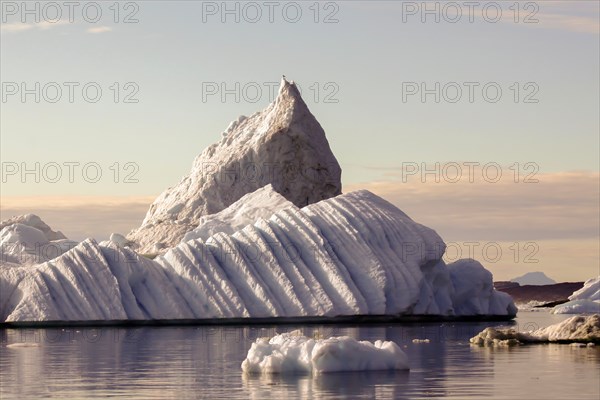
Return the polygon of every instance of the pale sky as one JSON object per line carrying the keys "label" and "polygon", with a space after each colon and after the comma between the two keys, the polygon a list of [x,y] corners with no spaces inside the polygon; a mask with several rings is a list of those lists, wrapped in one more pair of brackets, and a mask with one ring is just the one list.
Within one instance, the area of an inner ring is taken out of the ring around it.
{"label": "pale sky", "polygon": [[[599,274],[600,131],[599,120],[599,3],[595,1],[548,1],[526,2],[476,2],[472,13],[465,2],[439,2],[347,1],[325,2],[274,2],[271,10],[261,2],[227,2],[231,14],[218,2],[184,1],[180,2],[140,1],[126,3],[100,2],[100,16],[85,2],[77,3],[69,21],[69,9],[61,5],[61,19],[47,2],[28,2],[27,7],[39,7],[39,23],[22,9],[21,2],[2,1],[1,60],[2,101],[1,105],[2,219],[24,212],[37,213],[52,226],[79,240],[89,235],[102,239],[114,231],[125,233],[140,223],[150,200],[189,171],[193,158],[218,138],[232,119],[261,110],[272,100],[273,86],[283,74],[299,83],[306,102],[323,127],[343,171],[344,191],[367,188],[388,199],[415,219],[437,230],[448,243],[475,241],[539,246],[540,263],[510,262],[506,253],[501,261],[485,265],[500,279],[507,279],[531,270],[543,270],[556,280],[583,279]],[[442,174],[440,182],[421,176],[422,169],[438,165],[462,165],[473,162],[500,166],[504,180],[492,184],[481,177],[481,168],[472,184],[464,177],[455,184]],[[40,162],[39,183],[34,172],[21,176],[22,169],[34,170]],[[406,168],[419,168],[408,180]],[[529,173],[540,182],[523,182]],[[93,103],[97,87],[103,92]]]}

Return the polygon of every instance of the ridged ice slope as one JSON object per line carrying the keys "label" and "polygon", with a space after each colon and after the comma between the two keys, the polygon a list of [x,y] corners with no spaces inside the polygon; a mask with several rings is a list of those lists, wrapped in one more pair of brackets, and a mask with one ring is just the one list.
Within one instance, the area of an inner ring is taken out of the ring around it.
{"label": "ridged ice slope", "polygon": [[516,309],[509,296],[493,290],[491,275],[477,262],[470,260],[460,261],[447,267],[441,259],[445,246],[440,237],[432,230],[414,222],[399,209],[368,191],[357,191],[320,202],[300,209],[294,206],[278,211],[268,219],[261,219],[230,235],[220,232],[206,240],[196,239],[181,243],[153,261],[110,242],[99,244],[89,239],[54,260],[36,266],[0,269],[0,317],[5,321],[96,320],[304,316],[327,316],[367,314],[514,315]]}

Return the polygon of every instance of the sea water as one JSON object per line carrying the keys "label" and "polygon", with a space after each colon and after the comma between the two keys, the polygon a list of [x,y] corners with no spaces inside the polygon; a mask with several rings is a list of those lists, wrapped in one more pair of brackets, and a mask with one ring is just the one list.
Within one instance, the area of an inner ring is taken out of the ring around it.
{"label": "sea water", "polygon": [[[578,348],[569,345],[541,344],[504,348],[482,348],[469,345],[469,338],[488,326],[506,325],[508,323],[460,323],[456,322],[367,325],[188,326],[122,328],[112,327],[90,328],[0,329],[0,398],[90,398],[119,396],[132,399],[177,398],[333,399],[414,398],[559,399],[572,398],[597,400],[600,395],[600,347]],[[393,340],[409,355],[411,371],[379,371],[325,374],[318,376],[301,375],[247,376],[242,373],[240,365],[255,338],[269,336],[299,328],[306,336],[325,337],[346,335],[363,340]],[[545,311],[521,311],[512,326],[521,330],[544,327],[570,317],[566,315],[553,315]],[[429,339],[428,343],[413,343],[413,339]]]}

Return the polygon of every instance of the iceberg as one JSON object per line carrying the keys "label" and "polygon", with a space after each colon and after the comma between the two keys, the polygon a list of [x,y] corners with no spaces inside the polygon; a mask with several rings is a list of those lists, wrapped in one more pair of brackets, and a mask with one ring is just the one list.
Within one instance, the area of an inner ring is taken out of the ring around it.
{"label": "iceberg", "polygon": [[577,314],[600,313],[600,276],[598,277],[587,280],[582,288],[576,291],[569,297],[569,301],[554,307],[551,312],[555,314]]}
{"label": "iceberg", "polygon": [[254,342],[241,366],[244,373],[253,374],[265,374],[306,373],[315,375],[330,372],[353,371],[393,370],[409,370],[408,356],[393,342],[377,340],[373,343],[368,341],[358,341],[347,336],[322,339],[315,339],[300,335],[299,331],[276,335],[271,338],[259,338]]}
{"label": "iceberg", "polygon": [[519,345],[525,343],[542,343],[546,342],[569,343],[596,343],[600,342],[600,315],[596,314],[588,316],[575,316],[559,323],[535,330],[527,332],[519,332],[511,328],[487,328],[472,338],[469,343],[480,346],[490,346],[495,347]]}
{"label": "iceberg", "polygon": [[[459,260],[448,265],[442,260],[446,245],[436,232],[416,222],[392,204],[365,189],[341,195],[341,171],[321,127],[302,100],[296,85],[283,79],[277,99],[264,110],[249,117],[241,117],[231,123],[220,141],[203,151],[196,159],[189,175],[178,184],[162,193],[152,204],[141,226],[126,237],[115,232],[105,243],[87,239],[80,243],[70,241],[34,216],[16,217],[0,224],[3,257],[0,267],[0,321],[9,323],[63,321],[119,321],[288,318],[383,317],[420,316],[463,317],[467,316],[513,318],[517,311],[510,295],[494,290],[491,273],[475,260]],[[47,245],[59,248],[49,256],[38,250]],[[265,174],[266,165],[279,169]],[[38,251],[26,251],[36,243]]]}
{"label": "iceberg", "polygon": [[36,265],[0,269],[0,284],[3,289],[0,316],[3,321],[62,321],[245,318],[370,315],[426,315],[459,316],[485,315],[514,316],[517,311],[509,295],[493,290],[492,275],[475,260],[461,260],[446,266],[442,259],[446,245],[434,231],[417,223],[387,201],[365,190],[361,190],[318,202],[300,209],[292,205],[276,212],[268,219],[261,218],[230,235],[220,231],[206,240],[192,239],[181,243],[152,260],[140,255],[133,250],[109,241],[98,244],[91,238],[52,260]]}

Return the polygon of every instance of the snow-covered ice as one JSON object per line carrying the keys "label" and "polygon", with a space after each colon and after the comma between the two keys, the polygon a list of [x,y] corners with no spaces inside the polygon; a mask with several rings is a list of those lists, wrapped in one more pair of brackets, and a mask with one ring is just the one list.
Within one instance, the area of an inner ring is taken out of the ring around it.
{"label": "snow-covered ice", "polygon": [[26,214],[24,215],[16,216],[6,220],[0,222],[0,230],[8,226],[16,224],[20,224],[35,228],[43,233],[47,241],[52,241],[61,240],[67,238],[59,231],[53,231],[46,223],[42,221],[40,217],[34,214]]}
{"label": "snow-covered ice", "polygon": [[0,265],[5,267],[23,265],[32,265],[47,261],[56,257],[76,246],[78,242],[66,239],[64,235],[60,232],[55,232],[36,215],[32,214],[28,214],[9,219],[0,223]]}
{"label": "snow-covered ice", "polygon": [[132,250],[109,241],[98,244],[90,238],[52,261],[27,267],[0,269],[0,285],[2,289],[0,316],[3,321],[167,319],[365,315],[494,315],[515,316],[516,309],[509,295],[493,290],[492,275],[475,260],[462,260],[446,266],[442,259],[445,248],[443,241],[434,231],[415,222],[393,205],[368,191],[360,190],[319,202],[300,209],[292,205],[276,212],[268,219],[259,219],[232,234],[220,232],[206,240],[194,239],[179,244],[153,260],[143,257]]}
{"label": "snow-covered ice", "polygon": [[[91,238],[79,243],[67,240],[60,232],[54,232],[35,215],[20,216],[1,223],[2,259],[0,266],[0,321],[68,321],[339,316],[366,315],[514,316],[518,312],[509,295],[494,290],[491,273],[475,260],[462,260],[446,265],[442,259],[446,246],[436,232],[415,222],[398,208],[365,189],[341,195],[341,170],[331,150],[323,129],[304,103],[295,84],[283,80],[277,99],[264,110],[249,117],[240,117],[227,128],[219,142],[207,148],[195,159],[191,172],[180,183],[162,193],[151,206],[141,226],[127,237],[114,232],[109,241],[98,243]],[[59,249],[51,255],[26,250],[34,244]]]}
{"label": "snow-covered ice", "polygon": [[263,373],[267,374],[278,373],[301,373],[318,374],[330,372],[351,371],[394,370],[405,370],[409,369],[408,357],[393,341],[359,341],[347,336],[318,339],[302,336],[299,331],[276,335],[271,338],[259,338],[252,345],[246,357],[241,366],[243,371],[250,374]]}
{"label": "snow-covered ice", "polygon": [[242,116],[230,124],[220,141],[206,148],[194,161],[190,174],[186,176],[176,185],[163,192],[151,206],[141,226],[130,233],[127,238],[137,243],[140,253],[162,252],[180,242],[185,234],[199,226],[203,218],[225,209],[245,195],[270,184],[279,193],[296,206],[301,207],[341,194],[341,169],[331,150],[323,129],[304,102],[295,84],[283,79],[276,100],[265,109],[246,118]]}
{"label": "snow-covered ice", "polygon": [[576,291],[570,296],[568,302],[558,305],[553,308],[552,313],[557,314],[579,314],[600,313],[600,276],[598,277],[587,280],[582,288]]}
{"label": "snow-covered ice", "polygon": [[251,193],[245,195],[240,199],[225,209],[217,213],[201,217],[198,223],[198,227],[191,231],[187,232],[184,236],[182,241],[197,239],[207,240],[211,236],[220,232],[231,234],[260,219],[267,219],[277,211],[287,208],[293,205],[291,202],[274,190],[271,183]]}
{"label": "snow-covered ice", "polygon": [[483,346],[510,346],[525,343],[550,342],[600,342],[600,315],[594,314],[589,316],[575,316],[559,323],[535,330],[526,332],[519,332],[512,328],[487,328],[469,340],[472,344]]}
{"label": "snow-covered ice", "polygon": [[580,300],[572,300],[562,304],[554,307],[551,312],[555,314],[581,314],[600,313],[600,301],[595,301],[584,299]]}

